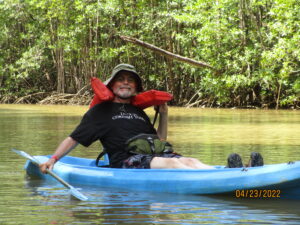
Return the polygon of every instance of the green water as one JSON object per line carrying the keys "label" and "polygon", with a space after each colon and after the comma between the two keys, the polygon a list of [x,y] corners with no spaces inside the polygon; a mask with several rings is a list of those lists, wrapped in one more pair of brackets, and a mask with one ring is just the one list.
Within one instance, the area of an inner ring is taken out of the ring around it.
{"label": "green water", "polygon": [[261,152],[265,157],[266,163],[278,163],[286,161],[294,160],[300,151],[300,111],[250,110],[212,109],[187,109],[177,108],[171,111],[170,122],[170,134],[169,138],[180,151],[190,156],[196,157],[201,159],[208,164],[224,164],[227,156],[232,152],[237,152],[247,161],[248,155],[253,151]]}
{"label": "green water", "polygon": [[[11,148],[24,150],[34,155],[52,154],[57,145],[71,132],[80,121],[82,115],[89,108],[80,106],[48,106],[26,105],[0,105],[0,199],[0,224],[139,224],[198,224],[202,223],[217,224],[229,223],[234,224],[297,224],[300,220],[300,213],[298,209],[299,201],[267,200],[237,200],[233,198],[221,198],[197,196],[179,196],[144,193],[131,193],[121,190],[91,189],[83,191],[92,199],[88,202],[79,202],[70,199],[64,188],[59,185],[26,178],[23,170],[24,160],[10,151]],[[300,160],[300,111],[282,111],[213,109],[198,109],[170,108],[169,115],[169,140],[174,146],[176,151],[186,156],[195,157],[208,164],[219,165],[225,164],[226,158],[231,152],[238,152],[246,162],[251,151],[261,151],[267,164]],[[101,147],[99,143],[95,143],[88,148],[79,147],[70,154],[75,156],[95,158],[99,152]],[[152,109],[146,109],[152,119],[154,114]]]}

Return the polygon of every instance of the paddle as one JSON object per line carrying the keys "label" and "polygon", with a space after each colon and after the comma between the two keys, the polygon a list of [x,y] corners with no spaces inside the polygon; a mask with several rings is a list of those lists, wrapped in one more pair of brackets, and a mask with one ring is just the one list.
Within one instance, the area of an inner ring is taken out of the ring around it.
{"label": "paddle", "polygon": [[[85,201],[89,199],[81,193],[75,188],[69,184],[57,175],[50,170],[47,169],[46,172],[62,184],[69,189],[71,195],[80,200]],[[17,154],[26,158],[32,162],[34,164],[38,166],[40,165],[40,162],[35,158],[27,153],[23,151],[15,150],[17,149],[12,149],[13,152],[17,153]]]}
{"label": "paddle", "polygon": [[152,125],[154,126],[156,122],[158,115],[159,111],[159,107],[161,106],[156,106],[155,109],[155,114]]}

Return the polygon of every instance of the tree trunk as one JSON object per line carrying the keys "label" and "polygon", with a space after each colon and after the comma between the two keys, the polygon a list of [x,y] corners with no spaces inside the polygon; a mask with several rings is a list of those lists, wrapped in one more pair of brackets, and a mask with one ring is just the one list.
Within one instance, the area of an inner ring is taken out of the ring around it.
{"label": "tree trunk", "polygon": [[242,34],[241,40],[244,47],[246,44],[247,31],[246,22],[246,3],[245,1],[247,0],[240,0],[239,3],[239,26],[242,31],[243,31],[243,36]]}
{"label": "tree trunk", "polygon": [[65,93],[65,82],[64,65],[64,57],[63,48],[59,48],[57,49],[56,50],[56,58],[57,76],[57,92],[60,93]]}

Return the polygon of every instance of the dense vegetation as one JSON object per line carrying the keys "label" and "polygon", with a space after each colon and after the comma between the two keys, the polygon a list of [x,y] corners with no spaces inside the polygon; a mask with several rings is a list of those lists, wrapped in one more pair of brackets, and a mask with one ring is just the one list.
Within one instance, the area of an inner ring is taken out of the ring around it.
{"label": "dense vegetation", "polygon": [[[55,91],[58,95],[79,93],[79,97],[88,87],[90,77],[96,76],[103,80],[107,78],[115,65],[121,62],[134,64],[144,79],[146,89],[161,89],[174,93],[174,105],[236,107],[300,108],[300,5],[299,0],[167,0],[45,0],[0,0],[0,95],[1,102],[15,102],[19,97],[30,96],[31,102],[37,101],[38,96],[46,97]],[[175,61],[139,46],[121,40],[120,35],[131,36],[152,44],[158,47],[183,56],[207,63],[217,69],[202,68]]]}

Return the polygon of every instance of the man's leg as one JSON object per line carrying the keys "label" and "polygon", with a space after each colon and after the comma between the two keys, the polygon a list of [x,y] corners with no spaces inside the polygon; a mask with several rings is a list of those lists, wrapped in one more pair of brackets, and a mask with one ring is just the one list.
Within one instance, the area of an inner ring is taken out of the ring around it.
{"label": "man's leg", "polygon": [[214,167],[204,164],[198,160],[193,158],[188,158],[184,157],[178,158],[169,158],[159,157],[155,157],[151,160],[150,164],[150,168],[153,169],[169,169],[167,168],[174,169],[214,169]]}
{"label": "man's leg", "polygon": [[196,158],[182,157],[180,158],[178,158],[182,163],[194,169],[215,169],[214,167],[203,163],[197,159]]}

